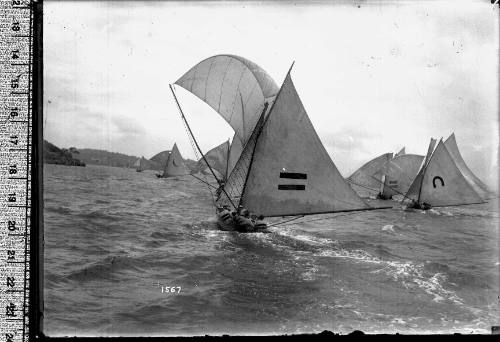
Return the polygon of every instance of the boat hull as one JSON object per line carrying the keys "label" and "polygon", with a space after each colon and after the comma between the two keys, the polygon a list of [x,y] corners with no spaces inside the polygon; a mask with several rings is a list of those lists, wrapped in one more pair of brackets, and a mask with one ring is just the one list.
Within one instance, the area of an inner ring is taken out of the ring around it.
{"label": "boat hull", "polygon": [[224,231],[234,231],[242,233],[246,233],[267,232],[267,225],[263,222],[257,223],[250,219],[239,215],[233,215],[228,211],[224,211],[217,213],[217,224],[219,228]]}

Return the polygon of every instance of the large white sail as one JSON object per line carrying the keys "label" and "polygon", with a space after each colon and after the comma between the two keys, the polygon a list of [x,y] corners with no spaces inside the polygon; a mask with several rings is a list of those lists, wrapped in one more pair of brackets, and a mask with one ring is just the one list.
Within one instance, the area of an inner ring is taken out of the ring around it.
{"label": "large white sail", "polygon": [[250,158],[251,163],[241,200],[241,204],[255,214],[261,214],[265,216],[278,216],[321,213],[369,209],[370,208],[354,191],[346,182],[337,169],[320,140],[302,104],[289,74],[287,75],[281,89],[257,139],[256,143]]}
{"label": "large white sail", "polygon": [[467,204],[482,203],[484,202],[480,196],[466,179],[455,163],[452,156],[446,147],[442,140],[440,140],[427,165],[425,170],[421,187],[420,197],[419,201],[423,203],[427,203],[433,206],[446,206]]}
{"label": "large white sail", "polygon": [[204,170],[208,167],[205,161],[206,160],[212,169],[216,170],[221,176],[224,181],[227,176],[228,163],[229,151],[230,146],[229,141],[227,141],[209,150],[205,155],[204,154],[205,159],[201,158],[198,162],[197,172],[200,172]]}
{"label": "large white sail", "polygon": [[351,186],[357,193],[362,194],[375,194],[379,192],[382,182],[381,178],[382,174],[380,171],[388,161],[392,159],[394,153],[385,153],[373,159],[366,163],[352,174],[348,179]]}
{"label": "large white sail", "polygon": [[276,95],[279,89],[275,82],[264,70],[254,63],[242,57],[231,55],[217,55],[204,60],[196,65],[174,83],[177,84],[194,94],[213,108],[228,122],[244,145],[250,136],[266,102],[271,103]]}
{"label": "large white sail", "polygon": [[488,198],[490,197],[490,193],[486,185],[469,169],[459,151],[458,146],[456,142],[455,134],[453,132],[448,139],[444,143],[447,149],[450,153],[457,166],[462,174],[467,180],[478,194],[484,199]]}
{"label": "large white sail", "polygon": [[385,180],[382,192],[382,196],[385,198],[390,198],[390,197],[398,194],[403,195],[407,192],[410,186],[417,175],[420,167],[424,159],[424,156],[412,154],[402,154],[392,159],[384,166]]}
{"label": "large white sail", "polygon": [[179,176],[188,174],[188,171],[184,163],[184,161],[177,147],[175,142],[174,145],[168,158],[163,175],[163,177]]}

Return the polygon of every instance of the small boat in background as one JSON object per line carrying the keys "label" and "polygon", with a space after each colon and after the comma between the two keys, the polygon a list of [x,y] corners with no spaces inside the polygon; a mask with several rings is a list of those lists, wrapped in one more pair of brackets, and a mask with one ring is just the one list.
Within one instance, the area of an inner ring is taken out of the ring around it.
{"label": "small boat in background", "polygon": [[187,167],[185,165],[184,161],[175,142],[168,156],[165,166],[163,174],[157,174],[157,178],[165,178],[177,176],[181,176],[189,174]]}
{"label": "small boat in background", "polygon": [[147,160],[142,155],[142,157],[137,159],[135,163],[132,166],[136,168],[136,172],[140,172],[144,171],[147,167]]}

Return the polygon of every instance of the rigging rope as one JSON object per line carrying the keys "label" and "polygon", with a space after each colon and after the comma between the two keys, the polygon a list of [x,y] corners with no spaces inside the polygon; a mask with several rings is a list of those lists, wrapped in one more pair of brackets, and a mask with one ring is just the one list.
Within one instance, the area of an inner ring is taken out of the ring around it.
{"label": "rigging rope", "polygon": [[[310,219],[302,221],[297,222],[299,223],[306,223],[332,219],[336,218],[350,215],[355,214],[360,212],[356,211],[355,212],[351,212],[340,214],[335,214],[331,216],[314,219]],[[301,215],[303,216],[297,216],[292,218],[292,219],[279,222],[274,224],[268,225],[268,227],[271,227],[281,225],[304,217],[306,215]]]}
{"label": "rigging rope", "polygon": [[[198,150],[195,144],[194,139],[192,136],[185,120],[183,119],[182,121],[185,129],[189,138],[190,143],[195,155],[196,160],[200,160],[199,153],[198,155]],[[213,206],[217,208],[215,201],[215,197],[211,189],[212,185],[207,181],[206,175],[203,175],[204,179],[204,180],[200,179],[200,178],[195,176],[191,173],[190,175],[206,184],[211,196]]]}

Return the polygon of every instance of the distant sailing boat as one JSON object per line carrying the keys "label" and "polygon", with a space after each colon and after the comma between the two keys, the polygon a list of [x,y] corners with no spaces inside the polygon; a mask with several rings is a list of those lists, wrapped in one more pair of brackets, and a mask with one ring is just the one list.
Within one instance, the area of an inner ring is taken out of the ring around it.
{"label": "distant sailing boat", "polygon": [[142,155],[142,157],[137,159],[135,163],[134,162],[133,167],[135,167],[137,172],[141,172],[145,170],[146,168],[147,161]]}
{"label": "distant sailing boat", "polygon": [[185,165],[184,160],[181,155],[175,142],[174,145],[168,156],[163,174],[156,176],[160,178],[165,178],[177,176],[187,175],[189,173]]}
{"label": "distant sailing boat", "polygon": [[[218,207],[217,211],[218,223],[222,229],[250,232],[266,227],[263,217],[303,215],[379,209],[370,207],[351,188],[340,174],[320,140],[302,104],[292,81],[289,70],[281,87],[275,96],[251,97],[254,92],[248,84],[242,82],[245,78],[263,91],[259,79],[266,81],[267,89],[274,89],[270,84],[274,82],[263,70],[248,60],[235,56],[215,56],[198,64],[176,82],[187,89],[206,89],[205,93],[227,102],[224,108],[239,108],[239,118],[237,122],[245,121],[245,105],[252,101],[254,110],[251,121],[253,128],[247,132],[248,124],[242,133],[235,129],[244,146],[243,150],[227,180],[216,202]],[[232,89],[228,94],[223,92],[225,83]],[[204,87],[212,80],[223,81],[212,83],[213,88]],[[230,70],[231,65],[239,69]],[[234,123],[232,116],[228,123]],[[183,119],[187,122],[179,106]],[[220,113],[220,104],[216,109]],[[172,87],[174,97],[179,105]],[[203,65],[208,60],[208,66]],[[201,64],[201,70],[196,69]],[[218,71],[212,74],[212,69]]]}
{"label": "distant sailing boat", "polygon": [[386,162],[379,171],[374,174],[375,177],[380,176],[381,178],[381,184],[380,193],[378,194],[378,198],[383,199],[390,199],[396,195],[404,195],[408,190],[413,181],[417,175],[424,158],[422,155],[410,154],[403,154],[397,153],[395,157]]}
{"label": "distant sailing boat", "polygon": [[[406,155],[405,150],[404,146],[400,151],[393,155],[393,152],[383,154],[367,162],[346,179],[357,193],[369,195],[376,195],[380,199],[390,199],[394,194],[398,193],[402,194],[400,189],[396,188],[402,188],[405,192],[407,189],[406,185],[408,176],[410,178],[409,182],[413,181],[413,178],[418,171],[421,161],[417,164],[415,171],[413,164],[420,156],[412,155]],[[402,186],[398,185],[402,182]]]}
{"label": "distant sailing boat", "polygon": [[484,203],[488,196],[489,192],[485,185],[470,170],[461,156],[457,146],[454,133],[445,142],[441,139],[436,146],[436,139],[431,139],[426,157],[422,166],[417,176],[411,185],[404,199],[410,201],[409,206],[414,208],[423,209],[428,209],[432,207],[449,206]]}

